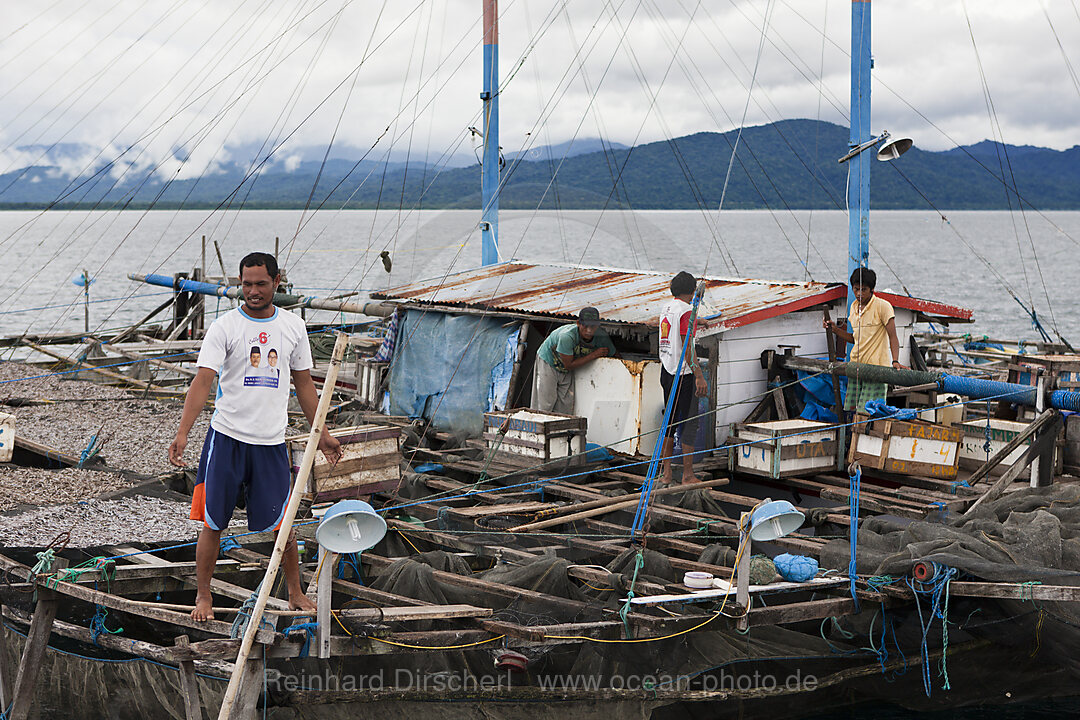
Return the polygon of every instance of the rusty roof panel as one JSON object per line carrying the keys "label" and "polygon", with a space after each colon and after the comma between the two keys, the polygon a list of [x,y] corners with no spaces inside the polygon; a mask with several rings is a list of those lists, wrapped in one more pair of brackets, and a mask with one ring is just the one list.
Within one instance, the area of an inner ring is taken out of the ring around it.
{"label": "rusty roof panel", "polygon": [[[604,321],[651,325],[670,296],[669,285],[672,274],[512,262],[478,268],[427,281],[422,281],[371,294],[373,298],[476,308],[559,317],[574,317],[583,306],[595,306]],[[701,311],[702,318],[721,313],[724,326],[738,325],[738,318],[751,315],[760,320],[760,311],[779,306],[808,306],[835,286],[816,282],[772,282],[748,279],[708,278]],[[822,296],[821,303],[832,299]]]}

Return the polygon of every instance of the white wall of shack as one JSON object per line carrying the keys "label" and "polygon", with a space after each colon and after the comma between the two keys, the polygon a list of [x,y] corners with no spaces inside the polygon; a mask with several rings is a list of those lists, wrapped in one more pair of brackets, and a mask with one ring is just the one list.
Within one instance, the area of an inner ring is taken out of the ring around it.
{"label": "white wall of shack", "polygon": [[[645,455],[652,453],[663,412],[663,401],[659,380],[659,363],[653,360],[642,363],[625,363],[618,359],[602,358],[579,368],[575,374],[575,415],[586,417],[588,422],[587,438],[589,442],[611,447],[620,452]],[[783,353],[783,345],[796,345],[795,354],[826,358],[828,352],[820,309],[788,313],[720,333],[716,386],[717,410],[715,417],[717,444],[727,441],[730,423],[743,421],[767,389],[767,375],[760,362],[762,352],[770,349]],[[914,328],[915,315],[911,310],[895,309],[901,363],[909,365],[909,338]],[[836,319],[843,311],[839,302],[830,311]]]}
{"label": "white wall of shack", "polygon": [[[726,441],[731,423],[743,421],[767,390],[767,373],[761,366],[761,354],[770,349],[782,352],[781,345],[794,345],[796,355],[827,358],[828,350],[826,336],[822,327],[823,314],[821,310],[789,313],[741,327],[725,331],[720,337],[717,388],[716,438],[718,443]],[[913,331],[915,316],[911,310],[895,309],[898,340],[900,344],[900,361],[906,365],[910,364],[909,337]],[[837,318],[838,303],[830,313]]]}

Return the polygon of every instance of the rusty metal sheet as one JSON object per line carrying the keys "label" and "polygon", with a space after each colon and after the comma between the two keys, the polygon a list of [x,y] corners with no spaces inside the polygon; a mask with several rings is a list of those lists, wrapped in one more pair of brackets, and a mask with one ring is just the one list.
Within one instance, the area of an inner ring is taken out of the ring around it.
{"label": "rusty metal sheet", "polygon": [[[426,281],[422,281],[371,294],[372,298],[448,306],[454,306],[566,318],[574,317],[583,306],[597,307],[604,322],[652,325],[670,296],[669,285],[672,275],[665,273],[511,262],[478,268]],[[838,285],[816,282],[792,282],[708,277],[700,317],[720,315],[714,322],[724,327],[734,327],[777,314],[831,301],[843,294]]]}

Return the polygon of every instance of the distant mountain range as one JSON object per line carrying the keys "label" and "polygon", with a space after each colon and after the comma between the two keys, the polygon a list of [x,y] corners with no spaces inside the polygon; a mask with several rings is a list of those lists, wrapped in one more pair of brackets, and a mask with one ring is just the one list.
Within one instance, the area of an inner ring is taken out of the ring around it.
{"label": "distant mountain range", "polygon": [[[246,176],[251,160],[229,162],[203,177],[165,182],[160,174],[116,181],[116,166],[106,166],[104,157],[92,165],[98,173],[73,180],[58,170],[69,160],[93,157],[93,152],[76,145],[20,149],[43,160],[0,176],[0,208],[94,207],[103,209],[157,207],[207,208],[227,205],[254,208],[300,208],[312,198],[312,206],[363,208],[385,207],[478,208],[480,204],[480,165],[458,156],[440,166],[399,157],[385,162],[335,155],[319,171],[326,148],[307,148],[289,153],[290,160],[266,164],[255,176]],[[505,157],[504,182],[500,200],[502,208],[617,208],[662,209],[717,208],[722,193],[736,132],[702,133],[632,147],[590,139],[537,148]],[[872,206],[882,209],[981,209],[1010,209],[1022,205],[1043,209],[1080,209],[1080,145],[1064,151],[984,142],[939,153],[914,148],[896,162],[872,165]],[[744,129],[724,199],[725,209],[797,208],[844,209],[847,167],[836,162],[847,150],[847,128],[812,120],[788,120]],[[231,158],[255,158],[258,148],[229,148]]]}

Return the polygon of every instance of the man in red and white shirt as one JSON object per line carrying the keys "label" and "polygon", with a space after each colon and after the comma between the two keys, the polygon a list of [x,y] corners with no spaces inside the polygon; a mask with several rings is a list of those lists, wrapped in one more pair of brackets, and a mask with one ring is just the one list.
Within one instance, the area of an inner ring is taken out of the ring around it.
{"label": "man in red and white shirt", "polygon": [[[697,426],[697,412],[695,398],[707,396],[707,385],[694,349],[693,332],[690,323],[696,280],[691,274],[684,271],[677,274],[671,281],[670,288],[673,298],[663,306],[659,324],[659,356],[661,363],[661,384],[664,392],[665,406],[674,401],[674,407],[663,443],[661,485],[669,485],[672,479],[671,458],[677,432],[682,446],[684,468],[681,483],[698,482],[693,470],[693,458]],[[690,342],[685,342],[688,333],[691,337]],[[684,343],[687,348],[683,357]],[[693,386],[690,381],[693,374]]]}

